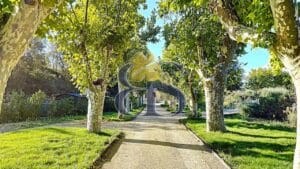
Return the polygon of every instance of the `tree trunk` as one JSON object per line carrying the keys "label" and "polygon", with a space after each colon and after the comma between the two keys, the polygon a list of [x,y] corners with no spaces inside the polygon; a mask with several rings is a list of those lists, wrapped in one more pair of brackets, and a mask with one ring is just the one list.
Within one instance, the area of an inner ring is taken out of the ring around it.
{"label": "tree trunk", "polygon": [[204,85],[206,109],[206,124],[207,130],[208,132],[215,131],[220,131],[222,132],[226,130],[224,123],[223,105],[224,99],[224,89],[225,85],[224,84],[225,80],[225,76],[221,74],[220,74],[215,76],[215,77],[205,81]]}
{"label": "tree trunk", "polygon": [[256,33],[258,32],[255,27],[247,27],[239,23],[239,18],[234,11],[231,6],[230,1],[219,0],[215,0],[211,2],[213,2],[215,14],[217,15],[227,30],[227,31],[232,39],[238,39],[239,42],[248,43],[253,43],[259,46],[266,47],[271,47],[280,58],[283,63],[285,67],[289,72],[292,78],[295,87],[297,102],[297,130],[296,147],[294,155],[293,169],[300,169],[300,65],[298,28],[299,28],[295,18],[295,6],[294,1],[288,0],[270,0],[270,6],[272,11],[274,22],[274,28],[275,32],[265,32],[260,36]]}
{"label": "tree trunk", "polygon": [[[118,92],[119,94],[122,90],[121,84],[119,80],[118,81]],[[121,119],[123,115],[122,114],[120,110],[116,110],[118,111],[118,118]],[[121,95],[119,95],[119,101],[121,99]],[[121,103],[117,103],[115,104],[119,104]],[[120,105],[117,106],[120,107]],[[118,72],[119,72],[119,71],[118,70]],[[119,79],[119,78],[118,77],[118,79]]]}
{"label": "tree trunk", "polygon": [[296,138],[296,145],[294,155],[293,169],[300,169],[300,66],[298,63],[300,59],[300,56],[297,57],[293,59],[290,59],[290,57],[281,57],[281,59],[284,65],[288,70],[294,84],[296,95],[297,113],[297,119]]}
{"label": "tree trunk", "polygon": [[93,90],[88,90],[87,94],[88,102],[87,124],[87,130],[90,132],[97,133],[101,131],[101,126],[103,111],[105,96],[106,91],[106,87],[102,87],[105,89],[101,89],[97,87],[96,92],[91,91]]}
{"label": "tree trunk", "polygon": [[0,72],[1,76],[0,83],[0,114],[1,112],[1,107],[5,90],[7,83],[12,71],[23,55],[26,49],[30,43],[38,27],[42,20],[48,16],[56,6],[60,4],[63,0],[58,0],[57,3],[50,5],[44,5],[39,1],[35,0],[33,4],[26,4],[27,1],[21,0],[16,10],[10,17],[8,21],[0,32]]}
{"label": "tree trunk", "polygon": [[198,107],[198,105],[197,100],[193,99],[192,100],[192,111],[195,118],[199,118]]}
{"label": "tree trunk", "polygon": [[190,86],[191,99],[191,103],[190,107],[191,105],[191,110],[193,113],[193,117],[197,118],[199,117],[198,108],[198,104],[197,97],[192,85],[190,83],[189,88]]}
{"label": "tree trunk", "polygon": [[[297,105],[297,128],[296,133],[297,131],[296,138],[296,145],[294,155],[294,164],[293,168],[296,169],[300,169],[300,76],[298,76],[298,79],[294,78],[293,79],[296,91]],[[299,72],[300,74],[300,70],[298,70]]]}

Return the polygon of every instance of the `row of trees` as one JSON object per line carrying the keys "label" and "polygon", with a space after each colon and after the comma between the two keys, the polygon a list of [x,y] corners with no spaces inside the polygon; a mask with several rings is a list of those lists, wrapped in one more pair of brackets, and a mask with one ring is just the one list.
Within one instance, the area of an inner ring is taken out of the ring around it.
{"label": "row of trees", "polygon": [[[299,53],[298,32],[298,28],[297,24],[298,16],[295,17],[295,7],[299,5],[290,0],[250,1],[228,0],[200,0],[174,1],[166,0],[160,2],[161,15],[170,14],[177,16],[166,28],[167,49],[164,56],[175,61],[179,61],[183,63],[193,71],[197,72],[203,81],[205,91],[207,119],[207,131],[225,131],[223,112],[223,100],[224,84],[228,68],[234,61],[239,54],[242,44],[249,43],[256,47],[268,48],[272,56],[273,65],[281,65],[285,67],[292,79],[295,89],[297,97],[297,108],[298,116],[297,128],[300,129],[300,70],[299,63],[300,57]],[[297,139],[294,160],[294,168],[300,168],[300,132],[297,132]]]}
{"label": "row of trees", "polygon": [[[56,44],[68,67],[72,80],[81,93],[86,94],[89,100],[88,109],[88,123],[87,127],[90,132],[99,132],[101,129],[101,123],[104,101],[106,90],[109,85],[115,85],[117,70],[122,62],[126,61],[138,51],[146,51],[145,45],[148,41],[157,42],[156,35],[160,28],[155,26],[153,17],[146,21],[138,12],[139,7],[145,7],[145,0],[118,0],[104,1],[82,0],[40,1],[36,0],[30,1],[23,0],[19,1],[14,1],[8,0],[0,4],[1,14],[1,28],[0,45],[1,67],[0,94],[0,104],[2,104],[4,92],[11,72],[22,56],[30,43],[34,35],[36,35],[50,39],[52,43]],[[142,29],[146,23],[146,28]]]}
{"label": "row of trees", "polygon": [[[87,92],[89,100],[88,123],[87,129],[92,132],[99,132],[106,88],[111,83],[119,64],[134,51],[143,48],[143,40],[155,40],[155,38],[141,38],[145,35],[138,33],[142,25],[142,18],[138,12],[139,5],[144,3],[144,0],[114,0],[104,1],[82,0],[47,0],[43,1],[33,0],[22,0],[18,1],[6,0],[1,3],[0,25],[0,104],[2,104],[4,92],[11,72],[22,56],[37,30],[39,35],[48,37],[58,44],[60,50],[64,55],[74,82],[81,92]],[[161,15],[166,15],[178,16],[165,27],[164,35],[167,41],[164,58],[183,63],[194,76],[195,72],[201,78],[205,91],[207,119],[207,131],[225,131],[223,112],[224,90],[228,69],[234,64],[236,59],[243,51],[243,44],[249,43],[261,47],[268,48],[272,54],[273,61],[285,67],[291,77],[296,90],[298,119],[297,128],[300,129],[300,74],[298,34],[297,20],[299,16],[295,16],[295,5],[292,0],[247,1],[233,0],[178,0],[174,1],[166,0],[160,3]],[[300,130],[298,130],[294,162],[294,169],[300,168]],[[157,31],[157,29],[152,29],[149,36]]]}

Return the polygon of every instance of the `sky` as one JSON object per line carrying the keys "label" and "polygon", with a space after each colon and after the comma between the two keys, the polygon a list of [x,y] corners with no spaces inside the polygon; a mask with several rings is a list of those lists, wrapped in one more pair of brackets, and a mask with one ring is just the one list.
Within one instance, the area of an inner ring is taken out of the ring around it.
{"label": "sky", "polygon": [[[247,45],[246,50],[247,53],[239,58],[239,62],[247,64],[243,67],[245,71],[245,74],[247,74],[252,70],[250,69],[255,69],[261,67],[266,67],[268,66],[269,54],[268,50],[261,48],[252,48],[251,45]],[[152,44],[154,43],[148,43],[147,45],[149,49],[156,58],[160,56],[162,56],[162,52],[164,48],[164,44],[165,42],[162,36],[160,35],[159,34],[160,40],[158,43]],[[143,16],[148,18],[151,14],[151,11],[156,8],[156,10],[158,6],[157,4],[157,0],[147,0],[147,4],[148,8],[145,10],[140,10],[140,11],[143,15]],[[157,19],[157,25],[161,26],[162,27],[164,23],[165,22],[161,19]]]}

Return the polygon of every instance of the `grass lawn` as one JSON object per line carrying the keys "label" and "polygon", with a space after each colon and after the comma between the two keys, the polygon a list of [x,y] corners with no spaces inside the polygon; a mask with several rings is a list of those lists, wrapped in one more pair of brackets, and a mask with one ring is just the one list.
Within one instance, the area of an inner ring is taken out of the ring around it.
{"label": "grass lawn", "polygon": [[79,169],[89,168],[100,153],[107,145],[111,141],[119,134],[119,131],[111,130],[104,130],[104,132],[100,134],[95,134],[89,133],[83,128],[70,128],[66,127],[62,128],[58,127],[45,127],[43,128],[27,129],[0,134],[0,169],[7,169],[55,169],[59,168],[68,169],[81,168]]}
{"label": "grass lawn", "polygon": [[5,132],[11,131],[28,128],[38,127],[52,124],[64,122],[69,121],[77,120],[81,120],[86,119],[86,116],[84,115],[79,115],[77,116],[70,116],[51,118],[47,118],[40,120],[32,121],[28,121],[12,123],[6,123],[0,124],[0,133]]}
{"label": "grass lawn", "polygon": [[107,121],[129,121],[134,119],[144,108],[145,107],[139,107],[141,108],[132,109],[129,114],[124,115],[122,119],[119,119],[118,117],[118,113],[116,112],[104,112],[103,115],[103,119]]}
{"label": "grass lawn", "polygon": [[233,168],[244,169],[287,169],[292,168],[293,154],[295,143],[295,129],[289,127],[285,124],[277,122],[249,121],[243,120],[238,116],[233,116],[225,119],[226,126],[228,131],[224,133],[217,132],[213,133],[207,133],[205,130],[205,120],[197,120],[187,119],[183,121],[191,130],[208,144],[212,148],[217,151],[220,156]]}

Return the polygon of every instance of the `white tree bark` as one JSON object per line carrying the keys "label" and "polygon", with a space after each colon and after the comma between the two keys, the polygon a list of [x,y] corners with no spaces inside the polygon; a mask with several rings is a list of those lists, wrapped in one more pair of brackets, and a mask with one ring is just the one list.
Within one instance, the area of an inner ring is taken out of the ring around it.
{"label": "white tree bark", "polygon": [[97,133],[101,131],[101,127],[103,112],[104,103],[105,99],[106,88],[102,89],[97,87],[96,92],[91,91],[93,90],[88,90],[87,92],[88,104],[87,123],[87,130],[90,132]]}
{"label": "white tree bark", "polygon": [[299,78],[294,80],[295,87],[296,91],[297,105],[297,128],[296,133],[297,131],[296,136],[296,145],[294,155],[294,159],[293,168],[296,169],[300,169],[300,76]]}
{"label": "white tree bark", "polygon": [[296,57],[297,58],[291,59],[290,57],[286,57],[282,56],[281,59],[283,63],[288,70],[290,75],[292,78],[294,85],[296,93],[297,114],[296,137],[296,145],[294,155],[293,169],[300,169],[300,65],[297,60],[299,60],[300,56]]}
{"label": "white tree bark", "polygon": [[26,49],[30,43],[38,27],[42,20],[48,16],[56,6],[60,4],[64,0],[57,0],[57,3],[50,5],[43,5],[42,1],[35,0],[33,4],[25,4],[26,0],[21,0],[18,6],[15,11],[10,17],[8,21],[0,32],[0,76],[1,74],[0,81],[0,114],[1,112],[1,107],[3,100],[3,98],[8,79],[10,76],[13,69],[23,55]]}

